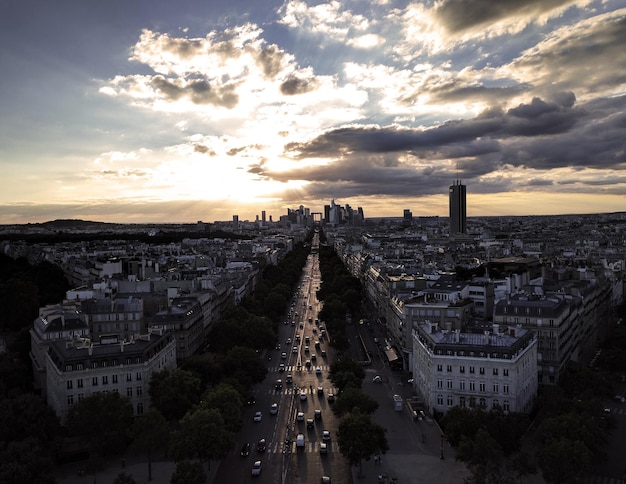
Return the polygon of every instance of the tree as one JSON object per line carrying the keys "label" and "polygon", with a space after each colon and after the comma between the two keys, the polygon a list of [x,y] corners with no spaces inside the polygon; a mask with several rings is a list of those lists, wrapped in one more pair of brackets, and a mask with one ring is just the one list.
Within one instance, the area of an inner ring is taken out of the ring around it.
{"label": "tree", "polygon": [[160,448],[167,448],[170,432],[167,420],[156,408],[152,408],[147,412],[135,420],[132,427],[132,435],[134,439],[132,445],[134,450],[147,453],[148,459],[148,480],[152,481],[152,462],[153,452]]}
{"label": "tree", "polygon": [[189,371],[178,368],[171,370],[165,369],[153,374],[150,381],[149,393],[151,400],[153,406],[160,411],[165,418],[169,420],[178,420],[190,410],[193,406],[199,402],[202,389],[200,379],[195,375]]}
{"label": "tree", "polygon": [[369,415],[356,411],[341,420],[337,431],[339,449],[343,456],[347,459],[351,466],[359,465],[359,474],[361,474],[361,463],[363,459],[369,460],[372,455],[385,453],[389,449],[386,437],[386,429],[372,421]]}
{"label": "tree", "polygon": [[235,444],[235,434],[228,430],[218,409],[199,408],[187,414],[180,421],[180,430],[173,435],[170,453],[175,461],[190,459],[196,459],[202,462],[225,457]]}
{"label": "tree", "polygon": [[550,484],[554,484],[566,482],[577,482],[578,478],[587,474],[591,471],[592,457],[591,453],[583,443],[579,441],[574,441],[561,437],[548,439],[538,454],[538,464],[542,471],[543,478]]}
{"label": "tree", "polygon": [[466,463],[472,475],[468,482],[477,483],[498,483],[500,484],[513,483],[513,479],[507,475],[504,455],[498,443],[493,439],[485,428],[481,428],[473,438],[463,436],[458,448],[457,459]]}
{"label": "tree", "polygon": [[251,385],[263,381],[267,373],[267,368],[263,363],[258,353],[252,348],[240,346],[234,346],[227,354],[224,361],[223,372],[224,375],[234,377],[241,381]]}
{"label": "tree", "polygon": [[379,406],[378,402],[359,388],[352,387],[348,387],[339,394],[332,407],[333,413],[338,417],[342,417],[347,414],[355,411],[359,411],[366,414],[372,414]]}
{"label": "tree", "polygon": [[[125,472],[121,472],[115,479],[112,484],[136,484],[136,482],[132,476],[131,474],[126,474]],[[151,480],[151,478],[148,479]]]}
{"label": "tree", "polygon": [[67,416],[68,427],[71,433],[84,439],[92,451],[102,456],[111,455],[123,452],[128,442],[129,433],[132,423],[133,408],[131,402],[126,398],[120,396],[118,392],[102,393],[98,392],[88,396],[71,407]]}
{"label": "tree", "polygon": [[355,386],[360,387],[365,376],[365,371],[361,365],[356,360],[344,355],[336,361],[331,364],[329,371],[329,377],[335,386],[342,390],[342,384],[347,380],[351,380],[343,374],[345,373],[353,375],[360,382]]}
{"label": "tree", "polygon": [[4,484],[21,484],[25,483],[34,484],[53,484],[56,482],[52,474],[53,466],[53,462],[44,445],[37,438],[29,437],[23,440],[5,443],[0,444],[0,481]]}
{"label": "tree", "polygon": [[201,463],[198,462],[182,461],[181,462],[177,462],[175,471],[171,478],[170,483],[173,484],[204,484],[206,481],[206,476]]}
{"label": "tree", "polygon": [[220,413],[228,430],[235,433],[240,430],[242,425],[241,408],[243,404],[243,399],[239,391],[229,384],[225,383],[221,383],[216,387],[209,391],[203,396],[201,406],[208,409],[212,408],[217,409]]}

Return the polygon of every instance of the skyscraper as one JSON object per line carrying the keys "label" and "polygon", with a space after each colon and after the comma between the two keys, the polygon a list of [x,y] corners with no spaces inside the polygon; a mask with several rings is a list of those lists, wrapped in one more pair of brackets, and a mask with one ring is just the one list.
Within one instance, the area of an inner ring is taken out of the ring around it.
{"label": "skyscraper", "polygon": [[460,233],[465,234],[466,232],[466,186],[462,184],[460,180],[456,180],[449,188],[449,204],[450,226],[450,234],[452,235]]}

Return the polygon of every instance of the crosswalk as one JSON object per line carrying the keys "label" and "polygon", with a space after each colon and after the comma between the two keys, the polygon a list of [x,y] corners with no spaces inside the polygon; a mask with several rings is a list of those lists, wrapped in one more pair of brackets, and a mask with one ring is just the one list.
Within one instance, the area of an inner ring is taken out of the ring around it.
{"label": "crosswalk", "polygon": [[[274,373],[283,373],[287,374],[289,373],[296,374],[298,371],[298,365],[285,365],[283,371],[280,371],[280,366],[278,365],[276,366],[268,367],[268,371]],[[303,365],[299,367],[301,373],[315,373],[315,368],[319,367],[324,374],[328,374],[327,373],[331,367],[328,365],[314,365],[309,369]]]}
{"label": "crosswalk", "polygon": [[622,416],[626,415],[626,406],[621,406],[619,407],[609,407],[611,412],[611,415],[616,416],[620,415]]}
{"label": "crosswalk", "polygon": [[[278,441],[276,442],[268,442],[265,453],[279,454],[280,453],[320,453],[320,446],[321,442],[317,441],[306,441],[304,447],[297,448],[295,440],[287,444]],[[327,442],[327,453],[336,453],[340,452],[337,442],[330,441],[332,442]],[[254,452],[253,448],[252,452]]]}
{"label": "crosswalk", "polygon": [[[251,391],[256,395],[294,395],[304,393],[308,395],[317,395],[317,386],[313,386],[313,388],[307,387],[287,386],[283,386],[282,390],[272,389],[262,389],[256,388]],[[322,387],[325,397],[330,393],[337,395],[337,389],[333,387]]]}

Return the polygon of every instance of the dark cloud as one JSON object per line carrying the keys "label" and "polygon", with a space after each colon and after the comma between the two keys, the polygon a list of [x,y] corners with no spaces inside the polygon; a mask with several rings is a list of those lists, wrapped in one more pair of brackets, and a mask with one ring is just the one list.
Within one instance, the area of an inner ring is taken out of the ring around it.
{"label": "dark cloud", "polygon": [[312,91],[317,87],[317,83],[313,80],[299,78],[295,76],[291,76],[281,84],[280,89],[281,93],[285,95],[294,95],[301,94]]}
{"label": "dark cloud", "polygon": [[167,35],[162,35],[160,39],[162,43],[163,50],[174,53],[182,59],[188,59],[202,52],[203,46],[203,42],[197,39],[173,38]]}
{"label": "dark cloud", "polygon": [[536,15],[573,2],[569,0],[508,0],[504,1],[484,0],[444,0],[435,10],[436,17],[449,32],[461,32],[481,26],[497,22],[501,20],[513,17]]}
{"label": "dark cloud", "polygon": [[[528,84],[524,84],[501,87],[490,87],[482,85],[464,85],[459,81],[455,81],[443,85],[439,85],[431,89],[425,91],[430,95],[434,102],[461,102],[484,101],[491,103],[497,103],[504,102],[513,97],[518,96],[531,88]],[[424,94],[421,90],[419,95]]]}
{"label": "dark cloud", "polygon": [[212,149],[208,147],[205,145],[196,143],[195,145],[194,143],[194,152],[200,153],[207,154],[211,156],[216,156],[216,152]]}
{"label": "dark cloud", "polygon": [[194,79],[185,84],[179,81],[171,81],[162,76],[154,76],[151,81],[152,87],[159,92],[169,100],[173,102],[182,98],[187,98],[195,104],[210,104],[224,107],[229,109],[235,107],[239,100],[238,96],[233,85],[223,86],[217,89],[212,89],[209,83],[204,79]]}
{"label": "dark cloud", "polygon": [[273,78],[281,71],[283,66],[284,52],[274,45],[271,45],[262,49],[258,56],[257,61],[262,68],[265,75],[269,78]]}

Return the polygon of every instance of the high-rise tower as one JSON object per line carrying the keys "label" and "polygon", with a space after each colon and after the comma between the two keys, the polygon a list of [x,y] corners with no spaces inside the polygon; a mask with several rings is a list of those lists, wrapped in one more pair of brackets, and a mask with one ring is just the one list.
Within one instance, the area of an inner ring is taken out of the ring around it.
{"label": "high-rise tower", "polygon": [[456,180],[449,188],[449,205],[450,227],[450,234],[452,235],[460,233],[465,234],[466,232],[466,186],[462,184],[460,180]]}

